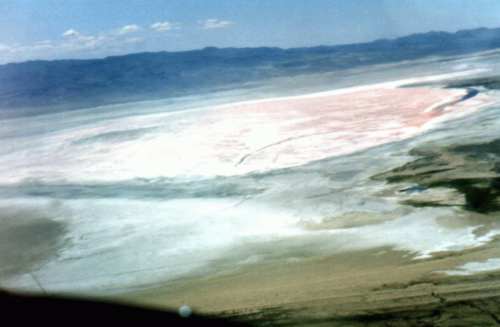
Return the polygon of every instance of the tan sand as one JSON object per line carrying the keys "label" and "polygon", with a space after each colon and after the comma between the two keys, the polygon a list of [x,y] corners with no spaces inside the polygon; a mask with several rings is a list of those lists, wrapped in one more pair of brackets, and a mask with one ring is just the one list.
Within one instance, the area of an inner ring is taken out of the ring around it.
{"label": "tan sand", "polygon": [[458,253],[442,253],[429,260],[413,260],[410,254],[383,248],[339,254],[329,257],[318,257],[296,262],[280,262],[247,266],[228,274],[189,278],[153,289],[126,295],[126,300],[143,305],[174,309],[186,303],[198,312],[234,317],[255,322],[281,320],[294,324],[309,321],[317,323],[326,321],[350,318],[360,315],[384,312],[414,311],[447,305],[469,299],[494,299],[500,296],[500,274],[479,274],[469,277],[451,277],[441,272],[471,261],[478,261],[500,256],[499,242],[495,241],[486,246]]}

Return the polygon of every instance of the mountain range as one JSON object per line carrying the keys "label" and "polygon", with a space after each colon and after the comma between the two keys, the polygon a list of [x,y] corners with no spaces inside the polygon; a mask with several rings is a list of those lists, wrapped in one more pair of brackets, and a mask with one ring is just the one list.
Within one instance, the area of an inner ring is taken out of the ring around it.
{"label": "mountain range", "polygon": [[444,32],[428,32],[392,39],[382,39],[367,43],[283,49],[274,47],[240,48],[221,48],[209,47],[193,51],[141,53],[108,57],[102,59],[33,61],[0,65],[0,116],[11,116],[41,113],[125,102],[164,98],[208,92],[240,86],[244,83],[282,76],[332,71],[368,65],[415,59],[437,55],[455,55],[500,48],[500,28],[492,29],[480,28],[452,33]]}

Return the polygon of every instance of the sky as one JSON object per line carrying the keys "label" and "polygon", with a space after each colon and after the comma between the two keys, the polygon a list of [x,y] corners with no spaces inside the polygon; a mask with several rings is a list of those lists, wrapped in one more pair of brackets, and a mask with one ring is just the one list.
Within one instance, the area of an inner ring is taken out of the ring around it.
{"label": "sky", "polygon": [[145,51],[177,51],[201,48],[208,46],[233,47],[276,46],[283,48],[365,42],[381,38],[389,38],[433,30],[448,31],[481,27],[500,27],[500,0],[0,0],[0,63],[38,59],[91,58]]}

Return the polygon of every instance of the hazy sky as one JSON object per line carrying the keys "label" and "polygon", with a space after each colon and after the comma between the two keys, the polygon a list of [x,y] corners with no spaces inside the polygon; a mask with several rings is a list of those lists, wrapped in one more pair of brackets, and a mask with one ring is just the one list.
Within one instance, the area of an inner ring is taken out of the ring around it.
{"label": "hazy sky", "polygon": [[75,58],[99,57],[132,52],[166,50],[172,51],[215,46],[221,47],[268,46],[290,47],[362,42],[387,37],[392,37],[433,30],[455,31],[461,29],[480,27],[500,27],[500,0],[0,0],[0,63],[30,59]]}

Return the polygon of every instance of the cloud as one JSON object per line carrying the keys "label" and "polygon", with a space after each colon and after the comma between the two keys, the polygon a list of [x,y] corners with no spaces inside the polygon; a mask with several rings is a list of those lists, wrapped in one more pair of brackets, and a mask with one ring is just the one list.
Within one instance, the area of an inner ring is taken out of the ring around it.
{"label": "cloud", "polygon": [[33,49],[40,50],[46,50],[54,48],[55,45],[54,44],[51,40],[42,40],[44,41],[39,41],[34,43],[32,47]]}
{"label": "cloud", "polygon": [[68,50],[77,50],[94,49],[108,41],[110,37],[105,35],[91,36],[93,35],[85,35],[81,33],[74,29],[67,29],[62,35],[65,39],[61,42],[57,43],[57,44],[49,40],[38,42],[31,46],[32,48],[37,49],[43,49],[56,48]]}
{"label": "cloud", "polygon": [[173,23],[168,21],[165,21],[161,22],[157,22],[151,25],[150,24],[150,28],[158,32],[162,32],[171,30],[175,29],[179,29],[179,27],[177,23]]}
{"label": "cloud", "polygon": [[[130,24],[110,30],[103,31],[90,35],[80,31],[72,27],[62,32],[61,37],[48,40],[35,41],[27,44],[6,44],[0,43],[0,64],[8,62],[15,62],[34,59],[84,58],[102,56],[113,54],[119,54],[136,51],[141,44],[151,44],[155,39],[154,33],[159,32],[165,32],[177,30],[181,28],[181,24],[176,22],[160,20],[147,25],[142,26],[135,24]],[[197,21],[199,28],[209,29],[225,28],[235,23],[225,20],[213,18],[199,21]]]}
{"label": "cloud", "polygon": [[0,52],[10,52],[12,51],[12,47],[8,45],[0,43]]}
{"label": "cloud", "polygon": [[212,19],[201,20],[203,21],[198,21],[198,23],[201,27],[203,29],[216,29],[229,27],[229,26],[234,24],[234,22],[227,20],[222,20],[214,18],[210,18]]}
{"label": "cloud", "polygon": [[74,29],[69,29],[65,31],[62,35],[64,37],[77,37],[81,34],[79,32]]}
{"label": "cloud", "polygon": [[105,46],[111,42],[112,40],[109,36],[101,35],[98,36],[83,36],[79,38],[79,46],[75,47],[84,50],[92,50]]}
{"label": "cloud", "polygon": [[144,38],[138,37],[131,37],[133,38],[128,38],[124,40],[125,43],[130,44],[136,44],[144,42]]}
{"label": "cloud", "polygon": [[122,34],[120,35],[127,34],[136,32],[141,29],[140,28],[139,26],[135,24],[130,24],[132,25],[126,25],[119,29],[118,34]]}
{"label": "cloud", "polygon": [[118,30],[103,32],[93,35],[86,35],[72,28],[65,31],[61,34],[62,38],[57,39],[36,41],[29,44],[6,44],[0,43],[0,64],[35,59],[81,58],[86,57],[125,53],[136,50],[136,46],[142,42],[144,42],[144,38],[134,37],[130,37],[128,33],[133,33],[141,28],[136,25],[127,25]]}

